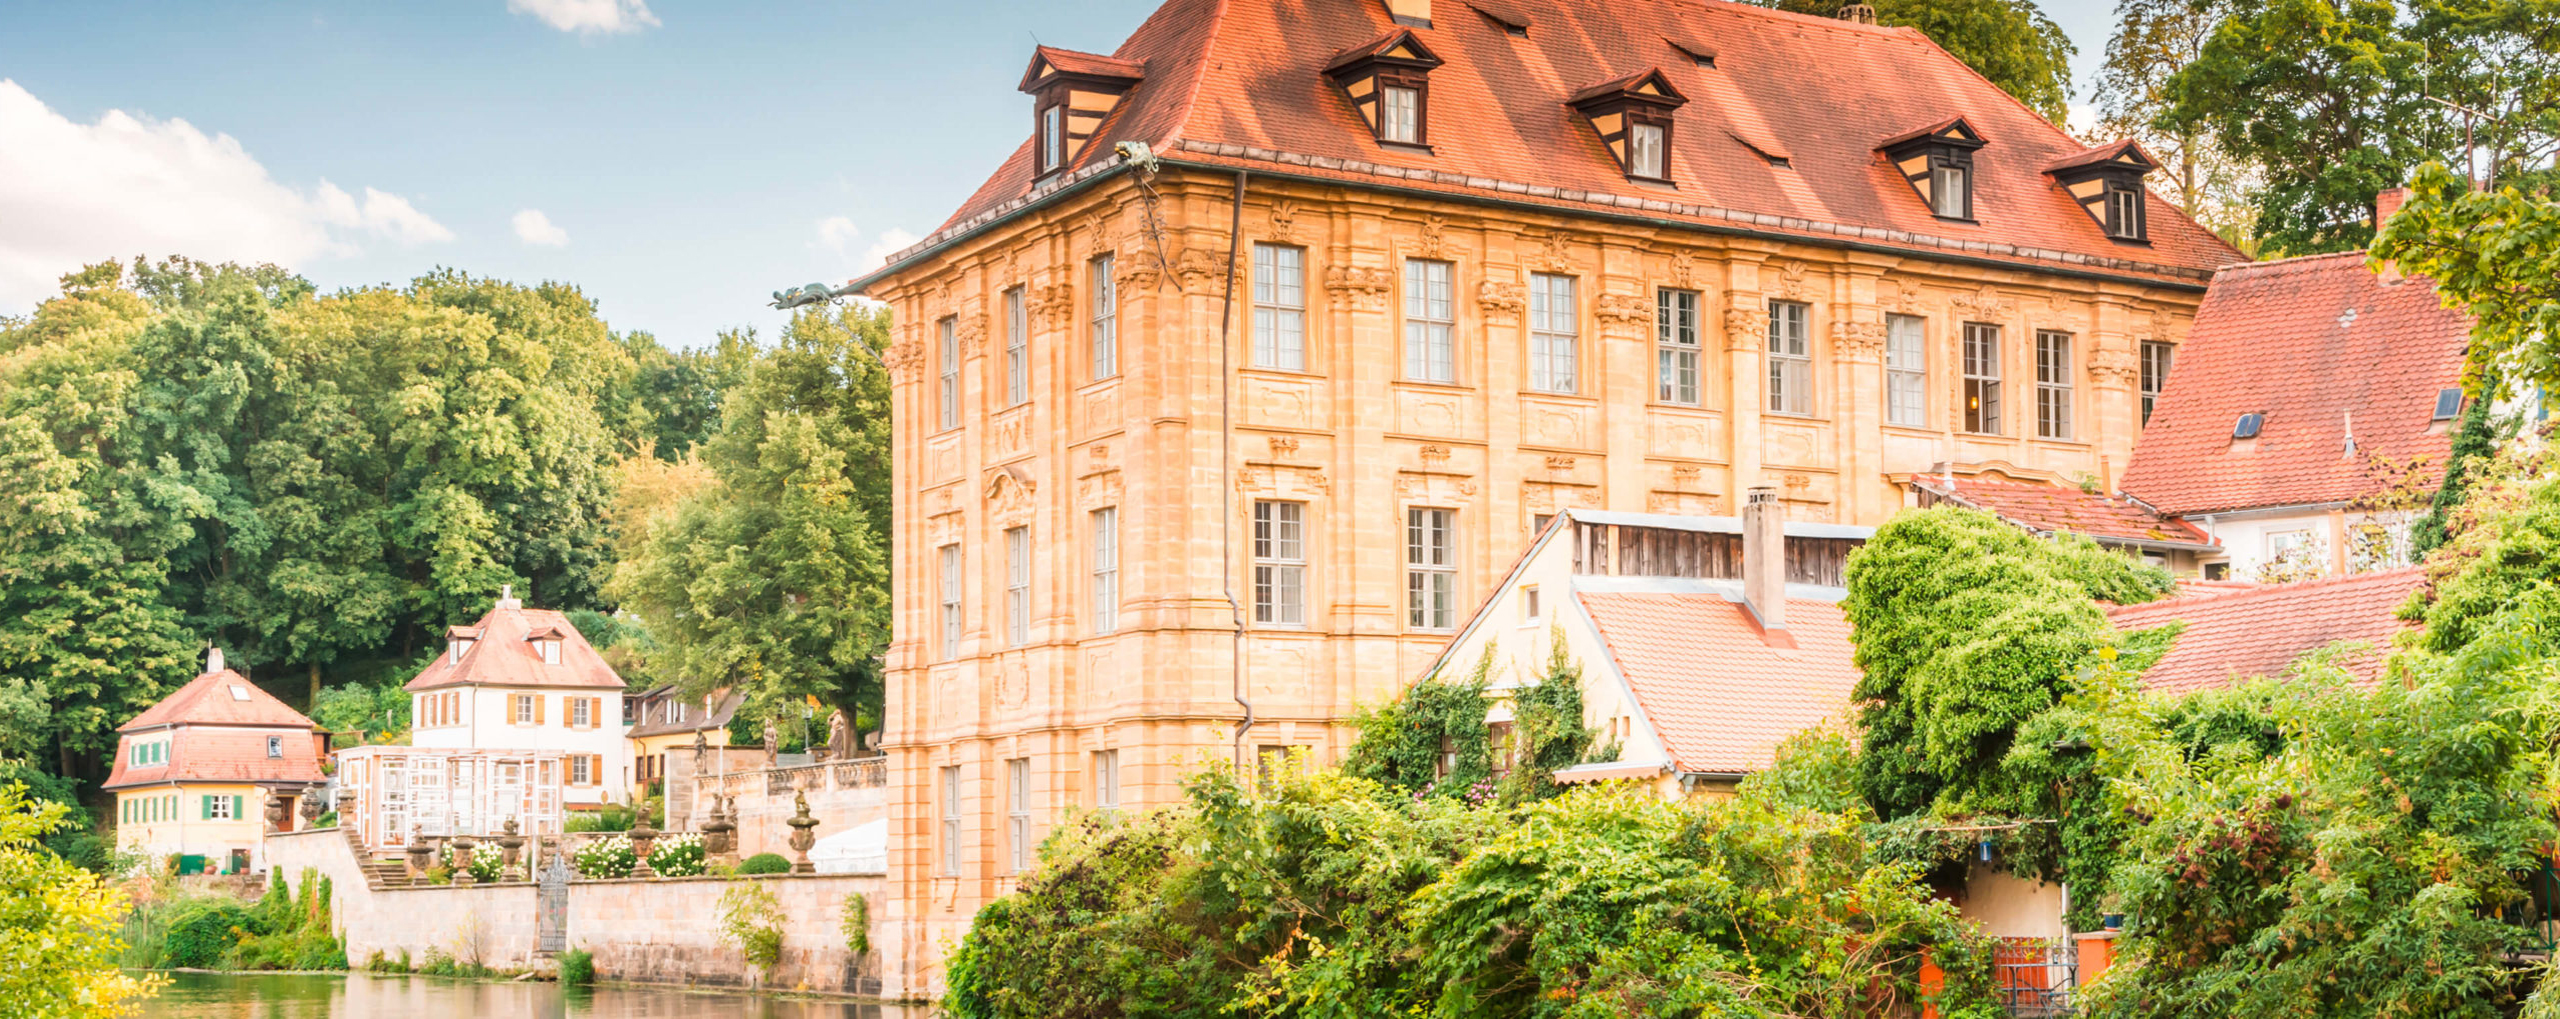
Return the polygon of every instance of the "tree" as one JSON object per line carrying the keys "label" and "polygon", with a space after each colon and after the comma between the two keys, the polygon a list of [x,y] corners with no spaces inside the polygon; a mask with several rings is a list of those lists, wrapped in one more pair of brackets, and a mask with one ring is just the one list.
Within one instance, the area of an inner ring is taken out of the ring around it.
{"label": "tree", "polygon": [[114,934],[126,908],[125,895],[96,875],[73,866],[42,847],[37,840],[65,825],[67,810],[62,804],[28,800],[24,785],[0,785],[0,1001],[9,1001],[13,1014],[50,1019],[110,1019],[127,1014],[131,1005],[153,993],[159,978],[130,975],[117,967],[121,947]]}
{"label": "tree", "polygon": [[865,729],[877,727],[884,692],[878,657],[888,640],[889,406],[887,373],[873,352],[887,344],[888,312],[853,306],[831,314],[813,309],[794,318],[776,348],[762,352],[724,402],[720,430],[701,447],[701,460],[717,479],[651,522],[645,543],[615,571],[610,593],[642,617],[658,647],[650,665],[695,696],[732,686],[747,694],[741,717],[770,718],[785,704],[813,697],[839,704]]}
{"label": "tree", "polygon": [[[1914,27],[1971,68],[2052,122],[2061,123],[2066,115],[2071,86],[2069,61],[2076,51],[2067,34],[2031,0],[1877,0],[1873,4],[1879,25]],[[1824,17],[1835,16],[1843,5],[1842,0],[1748,0],[1756,5]]]}
{"label": "tree", "polygon": [[2447,305],[2465,307],[2475,322],[2468,354],[2470,386],[2479,398],[2500,395],[2479,385],[2493,373],[2511,392],[2560,393],[2560,198],[2510,184],[2491,191],[2474,191],[2441,164],[2429,164],[2413,174],[2409,199],[2374,242],[2374,259],[2395,263],[2401,271],[2428,278]]}
{"label": "tree", "polygon": [[2118,0],[2118,25],[2110,38],[2094,95],[2100,107],[2102,129],[2112,137],[2138,139],[2162,164],[2182,210],[2245,252],[2255,248],[2254,168],[2231,157],[2199,123],[2168,121],[2174,106],[2171,84],[2178,71],[2199,59],[2215,28],[2237,5],[2230,0]]}

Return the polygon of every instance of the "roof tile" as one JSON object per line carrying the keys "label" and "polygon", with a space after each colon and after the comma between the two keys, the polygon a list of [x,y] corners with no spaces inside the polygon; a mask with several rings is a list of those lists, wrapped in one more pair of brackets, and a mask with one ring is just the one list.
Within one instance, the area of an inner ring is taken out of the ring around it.
{"label": "roof tile", "polygon": [[2302,655],[2341,641],[2369,642],[2373,647],[2347,663],[2360,678],[2370,681],[2380,676],[2391,638],[2406,627],[2394,612],[2425,580],[2423,567],[2410,567],[2339,578],[2199,594],[2107,609],[2110,620],[2120,631],[2146,630],[2181,620],[2186,624],[2169,651],[2142,676],[2143,686],[2158,692],[2183,694],[2248,678],[2277,676]]}
{"label": "roof tile", "polygon": [[1614,661],[1678,768],[1689,772],[1748,773],[1770,766],[1777,746],[1790,736],[1846,714],[1859,673],[1854,665],[1849,626],[1838,605],[1821,600],[1789,599],[1786,612],[1794,648],[1773,647],[1740,604],[1714,593],[1577,593],[1576,597],[1593,620]]}
{"label": "roof tile", "polygon": [[[403,688],[418,691],[462,685],[623,689],[627,684],[601,657],[563,613],[551,610],[525,609],[506,601],[471,627],[483,636],[456,663],[451,652],[440,655]],[[562,641],[559,665],[546,665],[531,638],[553,631]]]}

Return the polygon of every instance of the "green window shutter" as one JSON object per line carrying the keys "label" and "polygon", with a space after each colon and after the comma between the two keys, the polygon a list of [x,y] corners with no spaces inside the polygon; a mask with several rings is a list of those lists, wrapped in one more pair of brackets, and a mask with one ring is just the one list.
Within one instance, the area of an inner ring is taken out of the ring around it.
{"label": "green window shutter", "polygon": [[242,803],[242,796],[236,794],[231,797],[231,804],[230,819],[237,820],[243,818]]}
{"label": "green window shutter", "polygon": [[210,810],[212,799],[211,795],[202,795],[200,798],[200,820],[210,820]]}

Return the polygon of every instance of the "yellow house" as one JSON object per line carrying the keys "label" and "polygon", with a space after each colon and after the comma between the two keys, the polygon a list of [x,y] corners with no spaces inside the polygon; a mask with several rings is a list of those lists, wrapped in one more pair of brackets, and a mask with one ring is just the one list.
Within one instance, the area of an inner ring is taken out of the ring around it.
{"label": "yellow house", "polygon": [[632,753],[635,789],[644,791],[665,781],[667,754],[690,752],[698,738],[711,748],[729,745],[728,724],[743,700],[743,693],[723,690],[700,700],[684,697],[673,685],[662,685],[626,698],[626,735]]}
{"label": "yellow house", "polygon": [[180,857],[184,868],[233,873],[263,870],[260,846],[267,827],[267,802],[272,795],[286,799],[283,831],[298,823],[294,800],[324,779],[319,766],[323,736],[312,722],[223,665],[221,651],[213,650],[204,673],[122,726],[114,765],[103,788],[114,795],[117,848],[157,859]]}
{"label": "yellow house", "polygon": [[2044,483],[2107,479],[2124,464],[2213,267],[2241,257],[2142,186],[2152,162],[2134,145],[2083,146],[1915,32],[1722,3],[1399,0],[1168,0],[1111,55],[1036,47],[1022,78],[1030,135],[938,230],[849,287],[893,308],[894,639],[886,654],[894,883],[883,919],[891,994],[935,994],[940,949],[1032,862],[1036,844],[1069,809],[1159,807],[1199,762],[1292,747],[1334,761],[1355,707],[1391,696],[1430,664],[1548,518],[1564,509],[1733,516],[1746,489],[1767,484],[1795,522],[1874,526],[1915,499],[1908,478],[1984,472]]}

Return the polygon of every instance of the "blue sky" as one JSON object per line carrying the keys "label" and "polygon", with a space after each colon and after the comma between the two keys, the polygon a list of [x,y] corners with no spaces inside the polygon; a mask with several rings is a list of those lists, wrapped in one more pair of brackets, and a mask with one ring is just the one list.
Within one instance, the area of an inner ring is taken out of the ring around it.
{"label": "blue sky", "polygon": [[[233,3],[0,0],[0,315],[25,313],[79,262],[144,253],[280,261],[328,288],[405,280],[439,264],[528,283],[551,278],[582,287],[616,329],[648,330],[672,345],[699,346],[724,327],[776,325],[768,292],[812,280],[840,281],[938,223],[1029,131],[1028,99],[1013,90],[1034,42],[1109,52],[1158,0],[698,3],[681,0],[449,0]],[[2046,8],[2078,42],[2082,93],[2106,41],[2112,3],[2047,1]]]}

